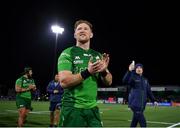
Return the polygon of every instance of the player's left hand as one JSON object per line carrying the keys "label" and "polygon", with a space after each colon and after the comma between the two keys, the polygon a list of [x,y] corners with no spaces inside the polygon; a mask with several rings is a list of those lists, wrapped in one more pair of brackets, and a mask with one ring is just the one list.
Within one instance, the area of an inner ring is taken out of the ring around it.
{"label": "player's left hand", "polygon": [[31,85],[29,86],[30,90],[35,91],[36,89],[36,85]]}
{"label": "player's left hand", "polygon": [[36,90],[36,87],[35,87],[31,90],[34,91]]}
{"label": "player's left hand", "polygon": [[101,66],[98,72],[102,72],[106,71],[109,64],[109,59],[110,61],[109,54],[105,53],[102,55]]}

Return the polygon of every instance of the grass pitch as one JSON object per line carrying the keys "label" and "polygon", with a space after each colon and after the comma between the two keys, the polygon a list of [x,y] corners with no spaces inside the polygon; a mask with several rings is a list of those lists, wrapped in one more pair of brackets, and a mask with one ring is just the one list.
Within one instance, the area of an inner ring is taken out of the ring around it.
{"label": "grass pitch", "polygon": [[[145,115],[147,122],[147,126],[150,127],[168,127],[173,125],[174,124],[180,123],[180,107],[162,107],[158,106],[158,107],[147,106],[145,111]],[[99,104],[100,111],[103,124],[104,127],[129,127],[132,115],[132,112],[128,109],[127,105],[115,104]],[[48,112],[49,106],[49,102],[35,101],[33,101],[32,104],[33,108],[34,108],[32,112],[28,115],[27,121],[25,125],[25,127],[48,127],[49,125],[49,110]],[[18,113],[16,107],[15,101],[0,101],[0,127],[17,127],[17,123]],[[175,127],[180,127],[180,125],[179,125]]]}

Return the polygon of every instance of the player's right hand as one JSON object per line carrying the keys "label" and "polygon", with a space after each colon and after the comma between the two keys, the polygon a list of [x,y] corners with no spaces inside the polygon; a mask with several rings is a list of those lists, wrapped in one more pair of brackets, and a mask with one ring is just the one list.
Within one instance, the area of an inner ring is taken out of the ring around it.
{"label": "player's right hand", "polygon": [[34,85],[29,85],[29,89],[33,89],[37,87]]}
{"label": "player's right hand", "polygon": [[91,57],[88,64],[88,72],[89,70],[90,74],[93,74],[101,72],[106,71],[109,63],[109,54],[104,53],[103,56],[103,58],[101,59],[99,59],[94,62],[91,60],[94,58]]}
{"label": "player's right hand", "polygon": [[90,74],[94,74],[100,72],[99,70],[101,70],[103,66],[103,61],[99,59],[100,60],[98,60],[93,63],[91,60],[91,58],[88,64],[88,72],[89,70]]}
{"label": "player's right hand", "polygon": [[36,85],[29,85],[29,89],[35,91],[36,89]]}
{"label": "player's right hand", "polygon": [[133,62],[129,65],[129,71],[131,71],[135,69],[135,61],[131,61]]}

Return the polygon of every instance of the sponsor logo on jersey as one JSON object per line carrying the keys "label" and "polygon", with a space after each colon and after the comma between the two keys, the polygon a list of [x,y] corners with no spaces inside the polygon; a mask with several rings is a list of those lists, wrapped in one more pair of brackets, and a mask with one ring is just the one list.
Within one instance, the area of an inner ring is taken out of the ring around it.
{"label": "sponsor logo on jersey", "polygon": [[72,63],[68,60],[62,60],[58,62],[58,65],[64,63]]}
{"label": "sponsor logo on jersey", "polygon": [[87,56],[91,56],[91,54],[87,54],[85,53],[82,55]]}
{"label": "sponsor logo on jersey", "polygon": [[80,57],[79,56],[75,56],[75,59],[80,59]]}
{"label": "sponsor logo on jersey", "polygon": [[81,64],[85,61],[81,60],[74,60],[73,63],[76,64]]}

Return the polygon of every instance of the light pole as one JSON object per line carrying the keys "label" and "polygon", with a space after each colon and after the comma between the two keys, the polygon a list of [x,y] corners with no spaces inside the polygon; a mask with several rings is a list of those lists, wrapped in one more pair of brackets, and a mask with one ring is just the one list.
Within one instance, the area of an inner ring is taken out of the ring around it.
{"label": "light pole", "polygon": [[62,34],[64,32],[64,28],[61,27],[57,25],[52,25],[51,28],[52,32],[56,34],[55,42],[55,46],[54,53],[55,51],[54,55],[55,55],[54,59],[53,72],[53,77],[54,79],[56,68],[56,56],[57,48],[58,34]]}

